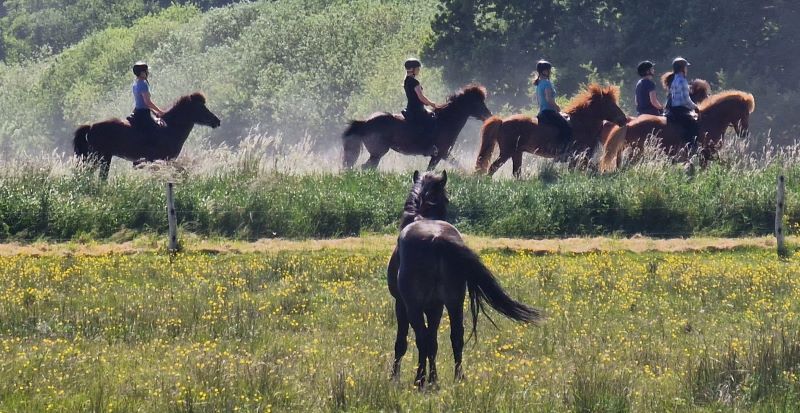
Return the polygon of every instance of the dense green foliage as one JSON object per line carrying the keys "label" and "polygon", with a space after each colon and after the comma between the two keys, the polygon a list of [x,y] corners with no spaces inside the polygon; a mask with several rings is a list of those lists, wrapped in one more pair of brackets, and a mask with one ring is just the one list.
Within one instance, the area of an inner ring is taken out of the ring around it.
{"label": "dense green foliage", "polygon": [[[730,236],[772,233],[774,218],[776,167],[757,171],[741,171],[714,166],[690,180],[678,167],[644,168],[596,178],[581,172],[564,172],[551,180],[511,181],[454,175],[448,186],[451,195],[450,220],[463,232],[508,237],[541,237],[610,234],[643,234],[672,237],[699,234]],[[257,173],[234,169],[210,175],[183,175],[176,186],[178,221],[185,231],[241,239],[281,237],[333,237],[355,235],[365,232],[394,233],[411,180],[406,174],[364,173],[294,175],[277,172]],[[105,184],[84,173],[53,174],[47,169],[26,168],[0,176],[0,239],[68,239],[87,236],[105,238],[123,230],[165,232],[164,185],[149,174],[121,174]],[[800,168],[792,167],[787,172],[787,218],[793,226],[800,221],[800,207],[796,194],[800,192]]]}
{"label": "dense green foliage", "polygon": [[205,8],[224,5],[233,2],[229,0],[193,0],[189,1],[173,0],[21,0],[8,0],[0,3],[0,60],[18,62],[50,55],[78,42],[91,33],[105,28],[130,26],[135,20],[169,5],[189,3]]}
{"label": "dense green foliage", "polygon": [[683,55],[691,61],[690,75],[710,80],[714,89],[735,88],[752,92],[756,96],[757,109],[751,124],[756,131],[771,129],[774,136],[792,140],[800,134],[800,128],[795,115],[794,104],[800,97],[800,84],[793,68],[800,65],[800,25],[800,3],[792,0],[679,0],[643,3],[636,0],[571,0],[555,2],[532,2],[525,0],[444,0],[433,24],[434,35],[427,46],[426,58],[445,68],[444,75],[452,85],[476,78],[498,93],[498,102],[507,102],[517,107],[529,105],[529,79],[539,58],[547,58],[556,65],[559,92],[573,94],[587,77],[599,77],[624,86],[625,97],[631,99],[633,85],[638,79],[635,69],[637,62],[646,59],[655,60],[658,71],[669,71],[672,57]]}
{"label": "dense green foliage", "polygon": [[[416,51],[429,31],[426,27],[435,10],[433,0],[420,0],[411,4],[362,0],[355,2],[264,1],[238,4],[201,13],[196,7],[174,6],[138,20],[130,28],[110,28],[93,34],[57,56],[19,65],[0,66],[0,86],[4,91],[0,101],[0,146],[7,148],[68,149],[70,134],[78,124],[126,114],[131,108],[130,63],[141,58],[152,65],[151,83],[155,102],[163,107],[181,95],[197,90],[207,92],[210,108],[222,118],[224,124],[211,139],[216,142],[226,139],[236,142],[252,127],[294,138],[310,134],[325,146],[336,139],[349,116],[365,115],[379,109],[399,109],[402,104],[402,60]],[[433,94],[443,95],[436,71],[427,71],[425,76]]]}
{"label": "dense green foliage", "polygon": [[367,250],[286,251],[251,254],[178,254],[175,258],[151,253],[53,256],[0,255],[0,409],[4,411],[214,412],[221,411],[299,412],[413,412],[599,412],[724,411],[791,412],[800,409],[799,265],[776,260],[772,251],[760,250],[716,253],[664,254],[600,253],[539,256],[522,251],[483,251],[483,260],[513,297],[542,309],[549,318],[540,326],[517,325],[488,310],[498,328],[480,316],[477,339],[464,348],[465,382],[454,383],[447,316],[439,331],[439,389],[420,393],[411,386],[416,358],[413,336],[398,383],[387,380],[396,328],[393,304],[386,288],[385,267],[390,250],[386,246]]}

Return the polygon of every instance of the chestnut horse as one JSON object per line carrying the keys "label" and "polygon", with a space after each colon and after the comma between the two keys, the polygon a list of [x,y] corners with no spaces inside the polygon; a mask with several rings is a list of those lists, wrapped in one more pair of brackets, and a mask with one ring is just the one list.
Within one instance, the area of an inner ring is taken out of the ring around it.
{"label": "chestnut horse", "polygon": [[[699,134],[698,145],[701,149],[701,154],[704,162],[714,154],[728,127],[733,127],[738,136],[742,136],[749,129],[749,115],[755,110],[754,96],[744,91],[725,91],[715,94],[704,100],[698,105],[699,111]],[[660,139],[660,144],[669,155],[677,155],[688,145],[683,136],[683,130],[680,126],[668,121],[666,117],[660,116],[642,115],[630,121],[625,134],[617,133],[616,127],[611,127],[604,129],[603,144],[605,153],[601,165],[601,170],[609,170],[615,168],[611,165],[619,162],[622,150],[629,145],[641,148],[649,137],[654,137]]]}
{"label": "chestnut horse", "polygon": [[[503,119],[494,116],[484,122],[481,132],[481,146],[475,168],[478,173],[484,173],[493,174],[511,157],[513,166],[513,175],[519,179],[521,169],[523,152],[535,153],[540,156],[554,158],[563,155],[563,145],[558,136],[558,130],[552,125],[539,125],[537,119],[526,115],[518,114]],[[590,155],[598,144],[604,121],[611,121],[622,126],[627,122],[628,118],[618,105],[619,89],[614,86],[602,87],[596,84],[591,84],[586,91],[574,98],[565,111],[570,115],[573,134],[573,139],[569,150],[575,153],[587,151]],[[490,159],[496,144],[500,149],[499,158],[488,168]]]}
{"label": "chestnut horse", "polygon": [[127,120],[112,119],[88,125],[82,125],[76,130],[73,141],[74,151],[79,160],[92,162],[94,166],[100,165],[100,177],[106,180],[112,157],[116,156],[136,163],[173,159],[178,156],[195,123],[215,128],[221,125],[221,120],[206,107],[206,97],[201,93],[194,93],[180,98],[171,109],[166,112],[162,118],[167,125],[159,130],[158,136],[145,136],[142,132],[131,126]]}
{"label": "chestnut horse", "polygon": [[371,155],[362,168],[376,168],[381,158],[391,149],[404,154],[431,156],[427,170],[432,170],[441,159],[451,159],[450,151],[469,117],[485,120],[491,116],[491,112],[485,105],[486,89],[478,85],[469,85],[456,94],[448,98],[448,102],[436,110],[435,129],[432,145],[428,143],[421,143],[414,128],[408,126],[402,115],[383,113],[374,114],[366,120],[353,120],[342,136],[344,147],[344,169],[351,169],[358,158],[363,144]]}

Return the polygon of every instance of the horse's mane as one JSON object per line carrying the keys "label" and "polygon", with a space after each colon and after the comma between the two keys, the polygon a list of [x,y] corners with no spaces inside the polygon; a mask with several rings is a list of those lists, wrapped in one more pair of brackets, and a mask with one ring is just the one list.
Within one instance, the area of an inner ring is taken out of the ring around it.
{"label": "horse's mane", "polygon": [[673,79],[674,79],[674,72],[670,71],[662,74],[660,78],[663,86],[665,90],[669,90]]}
{"label": "horse's mane", "polygon": [[478,98],[482,101],[486,99],[487,95],[487,91],[485,87],[481,85],[476,83],[472,83],[463,87],[463,88],[454,94],[448,96],[446,104],[440,106],[436,111],[446,108],[451,104],[462,99],[467,98]]}
{"label": "horse's mane", "polygon": [[190,103],[199,101],[202,104],[206,104],[206,99],[205,95],[201,92],[195,92],[190,94],[182,96],[177,100],[173,106],[174,107],[182,106]]}
{"label": "horse's mane", "polygon": [[566,113],[573,114],[579,110],[587,108],[595,101],[599,99],[605,99],[609,98],[613,99],[614,103],[618,103],[619,99],[619,88],[615,86],[611,86],[603,87],[596,83],[592,83],[587,87],[588,88],[572,99],[565,110]]}
{"label": "horse's mane", "polygon": [[727,101],[739,102],[747,107],[748,112],[751,113],[755,110],[755,104],[753,95],[746,92],[735,90],[728,90],[710,96],[698,106],[700,111],[704,111],[713,106],[721,103]]}
{"label": "horse's mane", "polygon": [[[429,214],[422,208],[425,196],[432,190],[434,186],[439,184],[444,177],[431,172],[427,172],[419,178],[417,171],[415,173],[415,180],[405,202],[403,214],[400,225],[401,229],[418,219],[430,218],[437,219],[443,218],[444,209],[440,211],[442,216]],[[447,198],[446,192],[441,193],[446,204]]]}

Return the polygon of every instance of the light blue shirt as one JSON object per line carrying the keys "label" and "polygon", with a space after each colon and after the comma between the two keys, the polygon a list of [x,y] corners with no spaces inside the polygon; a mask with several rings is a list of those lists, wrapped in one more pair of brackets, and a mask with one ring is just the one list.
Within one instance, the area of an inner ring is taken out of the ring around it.
{"label": "light blue shirt", "polygon": [[545,96],[545,91],[548,89],[552,90],[553,97],[555,97],[556,93],[550,80],[546,79],[541,79],[536,87],[536,93],[540,109],[539,113],[546,110],[551,110],[555,111],[555,107],[550,104],[547,100]]}
{"label": "light blue shirt", "polygon": [[671,102],[671,106],[674,107],[682,106],[688,109],[693,110],[697,108],[696,104],[691,99],[689,86],[688,82],[682,73],[676,73],[670,88]]}
{"label": "light blue shirt", "polygon": [[135,105],[135,109],[149,109],[145,102],[143,95],[144,91],[149,93],[149,85],[147,81],[138,79],[132,84],[132,91],[134,99]]}

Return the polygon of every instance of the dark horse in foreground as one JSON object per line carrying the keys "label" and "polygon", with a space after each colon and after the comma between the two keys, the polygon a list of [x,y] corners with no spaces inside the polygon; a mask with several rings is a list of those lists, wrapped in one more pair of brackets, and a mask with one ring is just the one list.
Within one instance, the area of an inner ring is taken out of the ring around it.
{"label": "dark horse in foreground", "polygon": [[167,125],[158,131],[158,137],[147,136],[129,124],[126,120],[112,119],[88,125],[82,125],[76,130],[73,143],[75,154],[80,160],[87,160],[99,165],[101,169],[100,175],[103,179],[107,178],[110,165],[113,156],[121,157],[135,163],[174,159],[178,156],[195,123],[215,128],[221,125],[221,120],[207,108],[205,96],[200,93],[194,93],[180,98],[171,109],[166,112],[162,118]]}
{"label": "dark horse in foreground", "polygon": [[414,128],[407,124],[403,116],[387,113],[378,113],[363,121],[353,120],[343,134],[344,154],[344,167],[348,169],[353,167],[360,154],[362,142],[371,156],[362,167],[366,168],[376,168],[381,158],[391,149],[404,154],[431,156],[428,169],[432,170],[441,159],[451,159],[450,151],[469,117],[485,120],[491,116],[491,111],[485,106],[486,90],[482,86],[470,85],[448,98],[448,102],[436,110],[435,130],[432,142],[422,142]]}
{"label": "dark horse in foreground", "polygon": [[[551,125],[539,125],[538,119],[526,115],[518,114],[502,119],[494,115],[484,123],[481,133],[481,145],[475,168],[477,172],[492,175],[510,158],[513,165],[513,176],[520,178],[523,152],[529,152],[543,157],[556,158],[562,156],[564,143],[559,139],[557,128]],[[605,120],[624,127],[628,119],[618,104],[619,98],[619,89],[613,86],[603,87],[592,83],[585,92],[575,97],[565,111],[570,116],[573,135],[568,151],[575,153],[587,152],[590,157],[598,145]],[[498,159],[488,166],[495,146],[499,146],[500,152]]]}
{"label": "dark horse in foreground", "polygon": [[[416,170],[413,176],[413,185],[406,202],[401,223],[401,232],[387,269],[388,287],[395,300],[395,309],[398,324],[392,377],[396,379],[399,373],[401,360],[407,349],[408,324],[414,329],[419,356],[419,362],[414,383],[419,387],[436,382],[437,376],[435,360],[438,348],[437,333],[444,306],[450,315],[451,341],[454,355],[456,380],[463,378],[462,355],[464,340],[463,318],[465,294],[469,293],[472,328],[472,335],[476,334],[478,316],[486,303],[506,317],[523,322],[535,322],[543,318],[538,310],[515,301],[506,294],[490,271],[465,244],[456,228],[444,221],[448,200],[445,189],[447,176],[444,171],[441,176],[428,172],[422,178]],[[431,369],[426,375],[426,365]]]}

